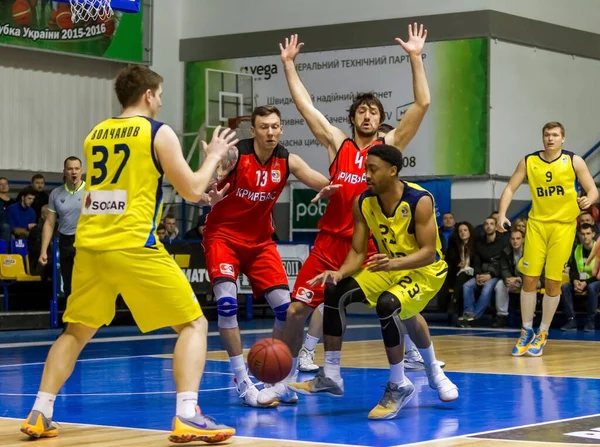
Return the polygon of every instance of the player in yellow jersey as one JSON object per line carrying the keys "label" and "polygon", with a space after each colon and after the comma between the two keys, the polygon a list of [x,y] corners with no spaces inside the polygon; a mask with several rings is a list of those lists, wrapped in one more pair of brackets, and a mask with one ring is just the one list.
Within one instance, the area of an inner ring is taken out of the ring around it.
{"label": "player in yellow jersey", "polygon": [[197,202],[204,193],[222,157],[236,144],[235,133],[227,129],[222,132],[217,128],[209,145],[203,143],[207,156],[197,173],[191,170],[183,157],[178,137],[170,127],[154,120],[161,106],[162,77],[146,67],[132,66],[121,71],[116,80],[115,90],[123,109],[121,116],[103,121],[90,132],[84,143],[88,177],[83,208],[77,229],[77,255],[74,266],[72,288],[63,319],[68,327],[50,349],[33,409],[22,426],[21,431],[33,438],[57,436],[57,428],[52,423],[54,401],[60,389],[72,373],[79,354],[100,327],[111,322],[115,314],[115,301],[118,294],[122,295],[140,329],[144,332],[170,326],[179,334],[173,357],[173,372],[176,385],[177,403],[170,441],[181,443],[196,440],[218,442],[234,436],[235,430],[201,414],[197,405],[199,384],[205,363],[208,325],[197,300],[185,276],[157,238],[156,230],[162,213],[162,181],[165,174],[184,200]]}
{"label": "player in yellow jersey", "polygon": [[[325,289],[324,329],[325,359],[324,367],[312,381],[288,384],[291,389],[306,394],[323,392],[338,396],[342,395],[344,387],[340,372],[340,361],[346,306],[352,302],[361,302],[376,309],[390,366],[390,377],[380,403],[368,413],[370,419],[392,419],[415,393],[415,388],[404,373],[403,333],[408,332],[423,357],[430,387],[437,390],[440,400],[447,402],[458,399],[458,389],[445,375],[436,359],[427,324],[420,313],[441,287],[447,274],[447,265],[441,258],[441,245],[435,219],[433,198],[430,193],[417,185],[399,180],[398,173],[402,166],[402,153],[392,146],[380,145],[371,148],[366,159],[366,180],[368,188],[355,202],[353,210],[354,224],[352,247],[344,263],[338,271],[326,271],[314,278],[311,283],[328,283]],[[368,259],[366,267],[362,268],[366,259],[370,231],[375,239],[379,253]]]}
{"label": "player in yellow jersey", "polygon": [[[521,303],[522,327],[521,335],[512,351],[512,356],[521,356],[527,354],[533,356],[541,356],[548,337],[548,331],[560,300],[561,287],[563,271],[571,253],[576,232],[576,221],[581,209],[587,209],[598,200],[598,191],[585,162],[581,157],[563,149],[565,138],[564,126],[558,122],[550,122],[545,124],[542,131],[544,150],[531,153],[521,160],[501,196],[497,224],[498,231],[506,232],[505,225],[510,225],[510,221],[506,218],[506,213],[515,192],[526,179],[531,192],[532,204],[525,235],[524,253],[518,265],[519,270],[524,276],[520,299]],[[537,333],[532,327],[537,298],[537,282],[545,266],[545,291],[541,323]],[[576,182],[578,180],[588,196],[577,197]]]}

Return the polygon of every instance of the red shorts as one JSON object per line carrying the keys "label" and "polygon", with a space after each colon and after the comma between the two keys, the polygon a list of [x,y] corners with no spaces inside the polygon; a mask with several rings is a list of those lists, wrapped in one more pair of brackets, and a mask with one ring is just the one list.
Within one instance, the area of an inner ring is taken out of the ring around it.
{"label": "red shorts", "polygon": [[288,280],[276,243],[272,241],[250,246],[240,242],[213,237],[209,239],[204,239],[203,244],[205,251],[207,269],[212,286],[218,279],[228,279],[236,281],[241,271],[248,277],[255,297],[262,297],[267,290],[275,288],[283,288],[288,289]]}
{"label": "red shorts", "polygon": [[[314,246],[305,262],[302,266],[295,282],[294,289],[292,293],[292,300],[297,300],[302,302],[310,307],[315,308],[324,302],[324,287],[319,285],[313,286],[308,285],[308,281],[322,273],[326,270],[338,270],[344,262],[352,246],[351,240],[346,238],[339,238],[328,233],[322,231],[317,235]],[[367,259],[377,252],[372,239],[369,239],[368,253]]]}

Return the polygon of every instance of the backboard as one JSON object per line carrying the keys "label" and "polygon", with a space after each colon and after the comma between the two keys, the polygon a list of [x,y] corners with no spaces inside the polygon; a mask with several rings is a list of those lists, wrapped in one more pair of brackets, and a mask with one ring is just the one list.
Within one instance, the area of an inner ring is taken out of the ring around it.
{"label": "backboard", "polygon": [[206,81],[206,90],[205,94],[206,102],[206,115],[205,120],[207,128],[214,128],[221,125],[228,125],[228,119],[233,118],[251,115],[254,104],[254,93],[253,76],[248,74],[212,69],[206,69],[205,75]]}

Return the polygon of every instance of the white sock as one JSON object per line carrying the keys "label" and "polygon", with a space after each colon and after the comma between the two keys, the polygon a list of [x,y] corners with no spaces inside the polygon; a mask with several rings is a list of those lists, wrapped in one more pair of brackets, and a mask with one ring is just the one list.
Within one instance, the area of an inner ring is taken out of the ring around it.
{"label": "white sock", "polygon": [[341,381],[340,366],[341,355],[341,351],[325,351],[324,375],[337,382]]}
{"label": "white sock", "polygon": [[196,413],[196,408],[198,401],[198,392],[181,392],[176,395],[177,402],[176,407],[176,415],[185,418],[192,418]]}
{"label": "white sock", "polygon": [[540,323],[539,332],[548,332],[549,330],[549,325],[545,325],[544,323]]}
{"label": "white sock", "polygon": [[244,361],[243,354],[236,356],[230,357],[230,361],[232,370],[239,384],[246,379],[249,379],[248,373],[246,367],[246,365]]}
{"label": "white sock", "polygon": [[526,292],[522,290],[520,295],[521,305],[522,326],[526,329],[532,329],[533,319],[535,311],[537,300],[537,291],[530,292]]}
{"label": "white sock", "polygon": [[404,362],[402,361],[397,364],[390,365],[390,376],[389,381],[397,385],[403,385],[405,381],[404,366]]}
{"label": "white sock", "polygon": [[306,338],[305,336],[304,346],[307,350],[312,351],[314,351],[319,340],[319,338],[318,337],[314,337],[307,333]]}
{"label": "white sock", "polygon": [[404,351],[406,352],[417,348],[413,341],[411,339],[408,334],[405,334],[404,337]]}
{"label": "white sock", "polygon": [[51,419],[53,415],[53,408],[56,397],[56,395],[39,391],[37,394],[35,402],[33,408],[33,410],[41,412],[46,418]]}
{"label": "white sock", "polygon": [[542,318],[540,327],[540,331],[548,331],[552,322],[555,313],[557,309],[560,302],[560,295],[552,297],[544,294],[542,305]]}
{"label": "white sock", "polygon": [[432,341],[430,345],[428,348],[424,349],[418,349],[423,359],[425,366],[428,367],[432,365],[436,360],[433,344]]}

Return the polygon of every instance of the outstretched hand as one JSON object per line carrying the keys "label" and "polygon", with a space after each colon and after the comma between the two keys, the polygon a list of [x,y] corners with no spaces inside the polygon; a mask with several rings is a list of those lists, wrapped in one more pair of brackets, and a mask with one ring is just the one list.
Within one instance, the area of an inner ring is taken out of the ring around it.
{"label": "outstretched hand", "polygon": [[220,158],[224,157],[228,152],[230,148],[232,148],[240,141],[236,137],[235,131],[228,128],[221,129],[221,126],[217,126],[213,133],[210,144],[207,144],[204,140],[202,143],[203,148],[207,156],[214,155],[218,156]]}
{"label": "outstretched hand", "polygon": [[290,61],[293,62],[300,51],[300,50],[304,45],[304,43],[298,43],[298,34],[294,34],[285,39],[285,43],[283,46],[280,42],[279,46],[281,53],[281,58],[283,63]]}
{"label": "outstretched hand", "polygon": [[427,32],[422,23],[419,27],[416,21],[413,25],[409,24],[408,27],[408,40],[406,42],[399,38],[394,39],[404,50],[407,54],[412,55],[419,56],[422,54],[427,36]]}
{"label": "outstretched hand", "polygon": [[321,199],[325,199],[330,197],[344,185],[338,184],[330,184],[320,190],[317,194],[311,201],[311,203],[316,203],[317,201]]}

